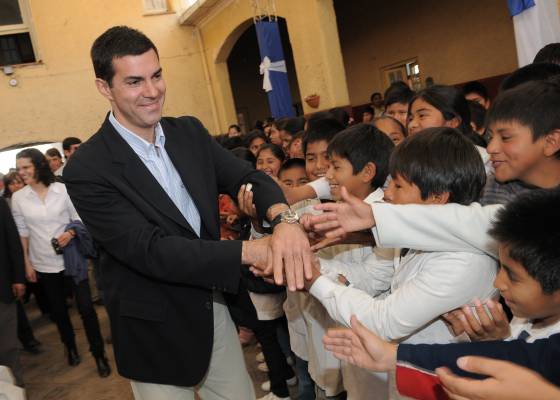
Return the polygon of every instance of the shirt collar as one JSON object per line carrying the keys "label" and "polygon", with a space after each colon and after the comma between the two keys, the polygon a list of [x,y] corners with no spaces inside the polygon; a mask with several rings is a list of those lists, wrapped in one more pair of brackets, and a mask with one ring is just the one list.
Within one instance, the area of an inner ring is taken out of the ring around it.
{"label": "shirt collar", "polygon": [[[57,183],[59,182],[52,182],[48,187],[48,192],[59,194],[62,192],[62,187]],[[30,185],[29,185],[22,189],[25,189],[29,190],[25,194],[27,197],[32,196],[37,196],[36,192],[32,189]]]}
{"label": "shirt collar", "polygon": [[155,127],[155,137],[154,144],[147,141],[122,125],[114,116],[113,112],[111,111],[108,119],[116,130],[121,136],[132,148],[138,154],[148,157],[151,151],[154,147],[159,148],[164,148],[165,144],[165,136],[160,122],[159,121]]}

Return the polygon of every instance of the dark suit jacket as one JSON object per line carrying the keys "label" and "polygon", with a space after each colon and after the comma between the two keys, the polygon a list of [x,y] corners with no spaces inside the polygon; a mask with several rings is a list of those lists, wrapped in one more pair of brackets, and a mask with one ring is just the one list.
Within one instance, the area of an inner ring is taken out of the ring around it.
{"label": "dark suit jacket", "polygon": [[10,303],[14,301],[14,297],[11,285],[15,283],[25,283],[25,279],[24,258],[19,235],[9,207],[4,198],[0,198],[0,301],[4,303]]}
{"label": "dark suit jacket", "polygon": [[101,282],[110,319],[116,361],[120,374],[134,380],[162,384],[193,386],[201,381],[208,368],[213,342],[212,290],[235,294],[240,278],[241,241],[219,241],[218,193],[226,193],[234,198],[241,185],[246,182],[252,182],[258,214],[263,217],[271,205],[285,202],[282,192],[271,179],[219,146],[197,119],[190,117],[177,118],[163,118],[161,122],[166,138],[165,148],[197,207],[201,217],[201,238],[197,237],[192,228],[139,158],[106,119],[100,130],[77,150],[65,168],[64,179],[70,196],[81,218],[100,247]]}

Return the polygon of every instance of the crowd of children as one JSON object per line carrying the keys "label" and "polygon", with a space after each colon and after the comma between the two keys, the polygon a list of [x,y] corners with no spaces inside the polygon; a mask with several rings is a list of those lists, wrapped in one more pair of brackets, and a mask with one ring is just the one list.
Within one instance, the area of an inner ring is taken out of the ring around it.
{"label": "crowd of children", "polygon": [[[543,53],[536,62],[513,72],[502,84],[496,98],[492,100],[481,82],[472,82],[461,88],[436,84],[414,93],[404,82],[393,83],[383,96],[376,92],[358,124],[342,109],[319,112],[308,117],[267,120],[260,130],[221,139],[221,144],[278,182],[296,213],[315,250],[313,278],[307,281],[305,291],[289,292],[247,272],[245,287],[255,321],[247,322],[240,311],[237,324],[253,329],[263,348],[261,369],[269,372],[270,382],[264,385],[269,400],[289,398],[288,386],[298,381],[298,399],[312,399],[459,398],[559,398],[558,379],[557,341],[552,340],[560,330],[560,262],[559,243],[560,127],[560,65]],[[242,187],[237,199],[220,199],[224,239],[259,237],[269,234],[270,228],[255,215],[250,184]],[[484,355],[529,367],[545,377],[531,380],[530,389],[511,390],[519,384],[499,373],[507,370],[524,382],[528,372],[497,360],[497,370],[469,367],[464,358],[459,363],[465,370],[495,377],[489,390],[489,379],[473,382],[454,374],[470,376],[456,366],[457,358],[466,355]],[[438,369],[437,378],[423,387],[423,372]]]}

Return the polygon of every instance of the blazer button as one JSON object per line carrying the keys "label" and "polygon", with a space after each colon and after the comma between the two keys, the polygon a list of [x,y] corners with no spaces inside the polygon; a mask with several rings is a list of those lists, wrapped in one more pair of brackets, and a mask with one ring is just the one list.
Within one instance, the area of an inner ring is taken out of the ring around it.
{"label": "blazer button", "polygon": [[205,303],[205,307],[209,310],[212,310],[212,302],[208,301]]}

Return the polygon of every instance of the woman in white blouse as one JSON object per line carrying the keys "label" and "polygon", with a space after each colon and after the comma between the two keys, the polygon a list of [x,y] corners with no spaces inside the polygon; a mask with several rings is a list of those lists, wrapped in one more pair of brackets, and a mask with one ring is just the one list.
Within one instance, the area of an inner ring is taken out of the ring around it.
{"label": "woman in white blouse", "polygon": [[[73,230],[66,231],[66,226],[72,221],[80,219],[74,208],[63,184],[56,182],[44,155],[36,149],[26,149],[16,154],[16,167],[23,181],[27,186],[15,193],[12,198],[12,211],[20,236],[24,251],[26,276],[30,282],[39,282],[48,298],[51,308],[51,315],[57,325],[61,339],[66,348],[69,365],[74,366],[81,362],[77,351],[73,329],[66,305],[64,287],[65,283],[63,249],[76,236]],[[103,377],[110,375],[110,368],[104,353],[104,346],[95,309],[92,304],[88,279],[76,283],[72,279],[72,288],[90,346],[90,350],[95,358],[99,375]]]}

